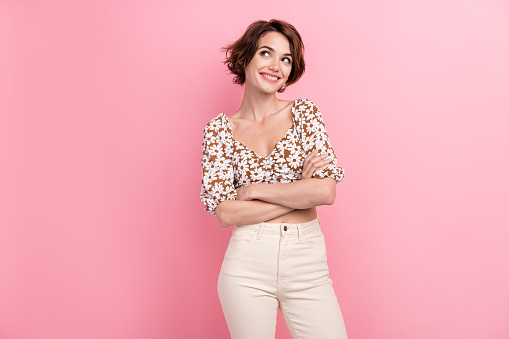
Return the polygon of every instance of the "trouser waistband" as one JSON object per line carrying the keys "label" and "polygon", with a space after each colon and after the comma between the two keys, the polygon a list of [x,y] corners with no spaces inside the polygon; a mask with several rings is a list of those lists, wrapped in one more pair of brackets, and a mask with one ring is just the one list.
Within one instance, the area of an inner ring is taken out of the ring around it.
{"label": "trouser waistband", "polygon": [[244,229],[248,229],[254,231],[258,233],[258,238],[260,238],[262,234],[275,234],[284,235],[297,234],[297,235],[314,233],[321,228],[321,223],[318,217],[310,221],[302,223],[271,223],[263,222],[255,224],[249,224],[245,225],[235,226],[235,228]]}

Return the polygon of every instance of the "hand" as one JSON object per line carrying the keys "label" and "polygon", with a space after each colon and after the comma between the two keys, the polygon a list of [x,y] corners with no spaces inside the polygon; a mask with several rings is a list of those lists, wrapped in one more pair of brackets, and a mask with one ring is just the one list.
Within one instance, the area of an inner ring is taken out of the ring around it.
{"label": "hand", "polygon": [[236,191],[237,193],[236,200],[240,200],[244,201],[253,200],[251,196],[251,188],[252,184],[247,186],[237,188]]}
{"label": "hand", "polygon": [[332,158],[328,158],[328,154],[326,153],[321,154],[317,155],[319,150],[314,150],[304,159],[303,169],[302,173],[301,178],[302,179],[312,178],[314,172],[321,170],[327,167],[332,160]]}

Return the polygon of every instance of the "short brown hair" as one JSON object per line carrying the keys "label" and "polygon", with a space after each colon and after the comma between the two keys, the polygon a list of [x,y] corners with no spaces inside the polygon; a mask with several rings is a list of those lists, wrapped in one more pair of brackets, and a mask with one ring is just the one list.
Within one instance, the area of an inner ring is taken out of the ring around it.
{"label": "short brown hair", "polygon": [[277,92],[283,92],[287,86],[297,82],[305,71],[304,50],[304,45],[298,32],[293,25],[281,20],[273,19],[269,21],[260,20],[253,23],[248,27],[243,36],[233,43],[222,48],[226,55],[224,63],[228,68],[231,73],[235,75],[233,82],[242,85],[245,81],[245,68],[254,56],[258,46],[259,39],[269,32],[278,32],[284,35],[289,41],[290,51],[292,55],[292,69],[288,79],[284,85]]}

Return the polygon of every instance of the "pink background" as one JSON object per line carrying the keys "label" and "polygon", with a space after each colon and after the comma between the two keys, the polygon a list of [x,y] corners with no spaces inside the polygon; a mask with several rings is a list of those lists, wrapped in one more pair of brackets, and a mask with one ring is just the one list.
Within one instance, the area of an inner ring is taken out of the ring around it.
{"label": "pink background", "polygon": [[[233,85],[222,64],[220,47],[240,36],[249,23],[259,19],[282,18],[296,25],[306,45],[307,71],[302,79],[279,97],[284,99],[311,98],[321,109],[329,135],[347,177],[339,185],[335,205],[318,207],[327,243],[331,275],[341,305],[350,339],[509,338],[509,222],[508,217],[509,3],[501,0],[381,1],[293,1],[289,2],[187,1],[177,6],[177,1],[26,1],[2,0],[0,10],[0,338],[5,339],[95,339],[226,338],[228,333],[216,293],[216,281],[231,229],[222,229],[215,218],[205,213],[199,200],[201,141],[204,125],[219,113],[232,114],[240,104],[243,89]],[[280,317],[277,338],[291,338]]]}

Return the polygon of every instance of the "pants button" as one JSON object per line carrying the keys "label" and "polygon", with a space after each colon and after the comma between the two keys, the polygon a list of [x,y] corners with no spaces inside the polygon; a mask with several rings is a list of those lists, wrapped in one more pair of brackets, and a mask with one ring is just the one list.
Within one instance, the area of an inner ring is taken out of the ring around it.
{"label": "pants button", "polygon": [[283,229],[285,230],[283,231],[287,231],[287,226],[285,225]]}

